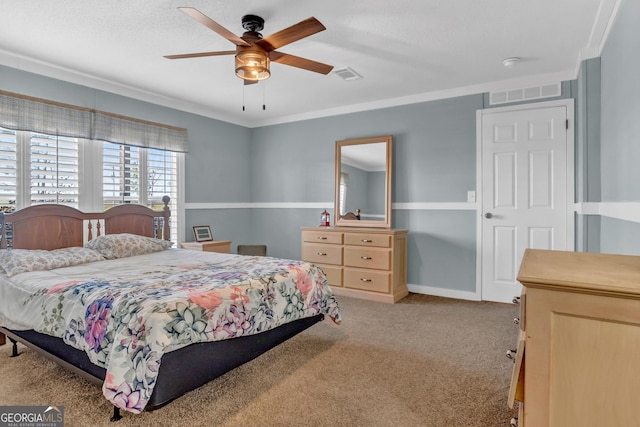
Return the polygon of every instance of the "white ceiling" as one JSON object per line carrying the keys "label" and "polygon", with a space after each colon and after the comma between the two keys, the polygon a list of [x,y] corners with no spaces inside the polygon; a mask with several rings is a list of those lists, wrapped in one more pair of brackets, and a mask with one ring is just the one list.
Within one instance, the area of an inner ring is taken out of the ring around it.
{"label": "white ceiling", "polygon": [[[620,0],[378,0],[356,1],[334,0],[228,0],[224,1],[196,0],[178,2],[167,0],[2,0],[0,32],[0,64],[10,66],[251,127],[494,90],[502,90],[575,78],[580,60],[599,55]],[[247,87],[235,76],[233,55],[168,61],[162,55],[236,49],[232,43],[177,10],[178,6],[193,6],[235,34],[242,35],[241,16],[252,13],[265,18],[264,37],[314,15],[328,29],[278,50],[333,65],[336,70],[348,66],[364,77],[361,81],[345,81],[333,73],[326,76],[272,62],[270,79]],[[515,55],[523,60],[511,70],[502,65],[502,60]]]}

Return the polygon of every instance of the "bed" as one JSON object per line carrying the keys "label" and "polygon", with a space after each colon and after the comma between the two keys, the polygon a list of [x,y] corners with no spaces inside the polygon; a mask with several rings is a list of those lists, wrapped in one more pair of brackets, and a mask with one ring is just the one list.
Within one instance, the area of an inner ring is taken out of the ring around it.
{"label": "bed", "polygon": [[61,205],[38,205],[0,216],[0,334],[9,338],[17,356],[17,341],[25,344],[102,387],[104,396],[114,404],[113,420],[120,419],[120,408],[135,413],[154,410],[267,351],[329,316],[336,324],[341,322],[339,307],[322,271],[313,265],[300,261],[174,249],[168,241],[170,212],[166,196],[164,210],[156,211],[137,205],[121,205],[100,213],[86,213]]}

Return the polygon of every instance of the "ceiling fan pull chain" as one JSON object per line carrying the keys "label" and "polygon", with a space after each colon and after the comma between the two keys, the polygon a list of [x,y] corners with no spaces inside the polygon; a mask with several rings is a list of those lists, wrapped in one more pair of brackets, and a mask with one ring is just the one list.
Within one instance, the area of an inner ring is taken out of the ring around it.
{"label": "ceiling fan pull chain", "polygon": [[242,90],[242,110],[244,113],[245,109],[245,86],[243,83]]}
{"label": "ceiling fan pull chain", "polygon": [[266,94],[266,82],[263,82],[263,103],[262,108],[264,112],[266,109],[266,100],[265,102],[266,97],[265,92]]}

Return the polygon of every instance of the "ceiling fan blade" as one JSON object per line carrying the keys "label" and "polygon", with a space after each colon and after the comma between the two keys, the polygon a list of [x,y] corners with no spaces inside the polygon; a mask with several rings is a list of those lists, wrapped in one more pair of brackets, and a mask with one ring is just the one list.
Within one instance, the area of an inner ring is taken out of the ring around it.
{"label": "ceiling fan blade", "polygon": [[188,15],[194,19],[220,35],[233,43],[239,46],[251,46],[247,42],[208,17],[201,12],[194,8],[190,7],[178,7],[178,9]]}
{"label": "ceiling fan blade", "polygon": [[327,28],[314,17],[309,18],[255,42],[267,51],[272,51],[286,45],[319,32],[324,30]]}
{"label": "ceiling fan blade", "polygon": [[208,52],[194,53],[186,54],[168,55],[163,56],[168,59],[183,59],[188,58],[205,57],[212,56],[231,55],[235,55],[237,51],[218,51]]}
{"label": "ceiling fan blade", "polygon": [[270,54],[270,59],[275,62],[323,74],[328,74],[333,68],[333,66],[300,57],[275,51],[271,51]]}

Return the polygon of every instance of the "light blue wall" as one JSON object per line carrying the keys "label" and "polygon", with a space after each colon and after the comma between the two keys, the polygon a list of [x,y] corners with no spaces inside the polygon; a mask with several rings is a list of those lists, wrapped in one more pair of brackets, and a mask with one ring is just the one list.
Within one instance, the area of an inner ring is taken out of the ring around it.
{"label": "light blue wall", "polygon": [[602,89],[601,165],[602,181],[602,201],[640,201],[640,195],[640,119],[640,32],[638,28],[640,21],[640,1],[622,1],[615,24],[610,33],[601,57]]}
{"label": "light blue wall", "polygon": [[[597,202],[601,201],[600,142],[601,88],[601,64],[600,57],[584,61],[581,65],[575,86],[576,98],[576,139],[575,152],[576,162],[575,166],[576,176],[576,202]],[[600,216],[594,215],[576,215],[576,250],[590,252],[600,252]]]}
{"label": "light blue wall", "polygon": [[599,202],[601,198],[600,164],[601,160],[600,136],[601,94],[601,61],[599,57],[582,62],[576,84],[577,97],[576,102],[576,177],[576,202]]}
{"label": "light blue wall", "polygon": [[[334,182],[335,141],[392,134],[393,138],[393,202],[466,202],[467,191],[476,189],[476,153],[475,112],[483,107],[483,95],[474,95],[265,127],[254,129],[252,144],[252,193],[254,202],[327,202],[327,210],[333,201]],[[432,286],[475,292],[476,248],[476,221],[474,213],[466,211],[402,211],[394,210],[392,227],[409,229],[408,246],[408,280],[410,284]],[[252,209],[253,241],[269,245],[269,255],[300,259],[300,227],[318,225],[321,209],[298,209],[293,211],[270,209]]]}
{"label": "light blue wall", "polygon": [[314,121],[305,121],[254,129],[252,135],[250,164],[251,174],[251,194],[253,202],[327,202],[327,209],[334,198],[334,157],[335,131],[329,126],[323,126]]}
{"label": "light blue wall", "polygon": [[640,223],[622,220],[606,217],[601,217],[601,230],[602,234],[600,250],[599,252],[606,253],[633,255],[640,255]]}
{"label": "light blue wall", "polygon": [[409,230],[407,246],[408,268],[408,284],[433,287],[475,293],[476,269],[476,211],[444,211],[404,210],[394,212],[398,228],[404,228]]}
{"label": "light blue wall", "polygon": [[[640,55],[640,33],[637,28],[640,21],[640,2],[633,0],[621,1],[621,6],[601,56],[601,149],[600,153],[601,195],[601,202],[640,202]],[[640,254],[640,224],[632,222],[603,217],[601,223],[600,246],[601,252],[629,254]]]}

